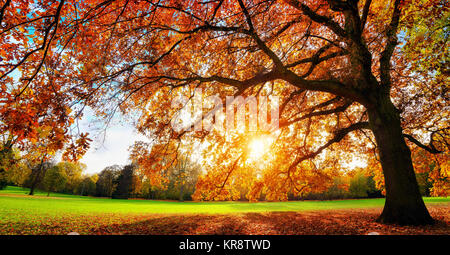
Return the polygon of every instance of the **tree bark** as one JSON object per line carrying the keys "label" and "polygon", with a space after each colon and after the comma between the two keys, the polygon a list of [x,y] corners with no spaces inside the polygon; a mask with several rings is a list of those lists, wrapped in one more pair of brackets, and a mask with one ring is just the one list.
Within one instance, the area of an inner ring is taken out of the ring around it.
{"label": "tree bark", "polygon": [[182,202],[184,201],[183,197],[184,193],[183,194],[184,191],[183,190],[184,186],[182,185],[180,186],[179,201]]}
{"label": "tree bark", "polygon": [[33,174],[33,178],[31,183],[29,195],[34,195],[34,192],[37,185],[40,182],[41,174],[43,167],[42,162],[41,162],[39,167],[35,173]]}
{"label": "tree bark", "polygon": [[382,213],[376,221],[386,224],[413,225],[418,225],[431,224],[434,222],[425,205],[421,196],[413,167],[411,156],[411,152],[404,139],[401,125],[399,112],[391,101],[389,95],[382,95],[375,107],[368,109],[370,126],[375,136],[385,180],[386,200],[384,208]]}

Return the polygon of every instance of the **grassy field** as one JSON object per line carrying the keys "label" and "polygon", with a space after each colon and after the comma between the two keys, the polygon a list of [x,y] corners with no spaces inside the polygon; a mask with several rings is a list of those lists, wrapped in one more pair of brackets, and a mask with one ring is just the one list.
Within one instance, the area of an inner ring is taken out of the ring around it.
{"label": "grassy field", "polygon": [[[5,190],[0,190],[0,216],[6,212],[19,211],[29,211],[35,213],[53,214],[66,213],[162,213],[167,214],[188,213],[232,213],[255,212],[292,211],[331,210],[337,209],[382,207],[384,203],[384,199],[360,199],[325,201],[301,201],[279,202],[260,202],[256,203],[238,202],[188,202],[166,201],[142,200],[130,200],[99,198],[51,193],[49,198],[45,192],[36,192],[34,196],[28,196],[28,189],[17,187],[8,186]],[[450,197],[446,198],[438,197],[424,198],[426,203],[450,203]]]}
{"label": "grassy field", "polygon": [[[164,215],[181,216],[203,214],[209,215],[249,213],[292,212],[319,211],[349,209],[359,209],[382,208],[385,199],[368,199],[321,201],[264,202],[255,203],[239,202],[185,202],[141,200],[128,200],[97,198],[51,193],[49,198],[45,192],[36,192],[35,196],[26,195],[29,190],[10,186],[4,190],[0,190],[0,234],[58,233],[75,230],[85,233],[92,233],[92,228],[86,230],[86,225],[93,225],[99,228],[118,224],[123,225],[124,221],[129,223],[141,220],[146,215]],[[450,197],[448,198],[423,198],[428,205],[450,205]]]}

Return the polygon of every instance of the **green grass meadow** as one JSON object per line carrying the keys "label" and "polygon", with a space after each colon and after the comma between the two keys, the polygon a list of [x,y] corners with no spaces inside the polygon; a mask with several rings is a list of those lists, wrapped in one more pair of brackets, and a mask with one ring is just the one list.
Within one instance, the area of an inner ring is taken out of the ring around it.
{"label": "green grass meadow", "polygon": [[[300,201],[278,202],[260,202],[256,203],[240,202],[180,202],[176,201],[130,200],[99,198],[80,196],[51,193],[49,198],[45,192],[36,192],[34,196],[28,196],[28,189],[17,187],[8,186],[5,190],[0,190],[0,218],[5,212],[17,210],[29,211],[35,214],[44,213],[162,213],[166,214],[191,213],[234,213],[257,212],[288,211],[331,210],[337,209],[382,207],[384,203],[384,199],[364,199],[321,201]],[[425,203],[450,203],[450,197],[445,198],[439,197],[424,197]]]}

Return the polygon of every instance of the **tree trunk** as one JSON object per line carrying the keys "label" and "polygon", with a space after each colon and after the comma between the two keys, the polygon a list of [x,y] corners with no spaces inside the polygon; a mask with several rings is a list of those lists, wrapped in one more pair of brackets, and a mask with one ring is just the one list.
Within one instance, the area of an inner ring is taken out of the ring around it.
{"label": "tree trunk", "polygon": [[184,189],[183,185],[180,186],[179,201],[183,202],[184,199],[183,198],[184,193],[183,192],[183,187]]}
{"label": "tree trunk", "polygon": [[30,188],[29,195],[34,195],[34,191],[35,185],[33,180],[33,183],[32,183]]}
{"label": "tree trunk", "polygon": [[382,96],[375,108],[368,109],[370,126],[375,136],[385,180],[386,200],[382,214],[378,218],[377,222],[388,224],[411,225],[418,225],[431,224],[434,222],[429,213],[423,201],[416,178],[412,163],[411,152],[406,143],[403,136],[399,112],[392,103],[389,96]]}
{"label": "tree trunk", "polygon": [[31,184],[29,195],[34,195],[34,192],[35,188],[37,185],[39,181],[40,177],[40,173],[42,169],[42,164],[41,164],[33,176],[33,178]]}
{"label": "tree trunk", "polygon": [[[32,179],[29,195],[34,195],[34,191],[36,187],[41,180],[41,174],[43,177],[45,174],[45,172],[46,170],[43,165],[44,163],[44,157],[42,157],[38,168],[37,167],[36,171],[32,170],[32,175],[34,179]],[[42,173],[42,172],[44,172],[43,176]]]}
{"label": "tree trunk", "polygon": [[84,193],[84,189],[85,185],[84,180],[83,182],[81,191],[81,195],[82,197]]}

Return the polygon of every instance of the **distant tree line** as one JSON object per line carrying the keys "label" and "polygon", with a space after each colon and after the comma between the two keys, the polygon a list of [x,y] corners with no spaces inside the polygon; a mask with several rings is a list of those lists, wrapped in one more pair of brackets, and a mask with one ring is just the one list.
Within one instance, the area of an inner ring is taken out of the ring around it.
{"label": "distant tree line", "polygon": [[[290,195],[289,200],[325,200],[348,199],[371,198],[379,198],[384,197],[384,192],[376,187],[374,176],[369,173],[368,169],[356,169],[351,171],[345,175],[334,178],[331,186],[326,191],[320,192],[313,192],[307,193],[301,196]],[[422,196],[430,196],[430,189],[433,187],[427,172],[423,173],[417,173],[416,176]]]}
{"label": "distant tree line", "polygon": [[182,158],[179,162],[167,170],[165,176],[167,181],[162,185],[152,185],[151,182],[144,173],[140,173],[137,166],[133,164],[123,166],[117,165],[108,166],[97,174],[89,175],[84,173],[86,167],[83,163],[67,162],[63,161],[57,163],[53,161],[41,162],[37,162],[21,161],[9,166],[8,171],[0,171],[0,190],[9,185],[13,185],[31,189],[28,194],[33,195],[36,190],[45,191],[48,196],[52,193],[60,193],[87,196],[106,197],[118,199],[138,198],[147,199],[192,200],[191,196],[195,190],[195,186],[201,169],[199,165],[193,164],[188,158]]}
{"label": "distant tree line", "polygon": [[[123,166],[113,165],[105,168],[98,174],[88,175],[84,173],[86,167],[83,163],[65,162],[31,162],[23,161],[9,166],[8,171],[0,171],[0,190],[8,185],[13,185],[30,188],[30,196],[37,189],[44,191],[49,195],[53,193],[61,193],[85,196],[107,197],[117,199],[139,198],[143,199],[176,200],[182,201],[187,200],[192,200],[191,196],[195,191],[198,178],[201,173],[201,166],[186,158],[181,157],[176,164],[165,171],[166,182],[162,185],[152,185],[152,181],[133,164]],[[325,200],[359,198],[372,198],[383,197],[382,191],[376,188],[374,177],[365,169],[357,169],[349,172],[345,175],[334,178],[328,189],[322,192],[311,192],[300,195],[289,194],[288,200]],[[416,174],[422,196],[430,196],[430,190],[433,186],[427,172]],[[240,200],[246,200],[246,191],[242,189]],[[265,200],[264,194],[260,198],[261,202]]]}
{"label": "distant tree line", "polygon": [[108,197],[122,199],[128,199],[133,192],[135,185],[135,172],[136,166],[132,164],[122,167],[118,165],[109,166],[102,170],[98,175],[98,179],[95,186],[95,196],[104,197]]}
{"label": "distant tree line", "polygon": [[7,185],[13,185],[28,188],[30,189],[29,194],[33,195],[36,190],[46,191],[49,196],[52,193],[60,193],[82,195],[94,195],[95,189],[95,184],[98,178],[96,174],[92,175],[88,175],[84,173],[86,166],[81,163],[67,162],[63,161],[57,163],[53,161],[41,162],[34,162],[22,161],[10,167],[3,179]]}
{"label": "distant tree line", "polygon": [[365,170],[361,169],[341,177],[335,177],[332,184],[326,191],[322,192],[318,192],[308,193],[302,196],[296,198],[296,199],[309,200],[325,200],[346,199],[369,198],[378,198],[383,197],[382,191],[376,188],[375,182],[373,176],[367,174]]}
{"label": "distant tree line", "polygon": [[192,194],[194,193],[198,178],[201,173],[201,166],[198,164],[192,161],[187,157],[180,155],[178,158],[177,163],[166,169],[163,174],[166,182],[162,185],[152,185],[151,179],[146,177],[145,173],[140,173],[135,182],[136,183],[133,195],[135,197],[147,199],[174,200],[184,201],[187,200],[192,200]]}

